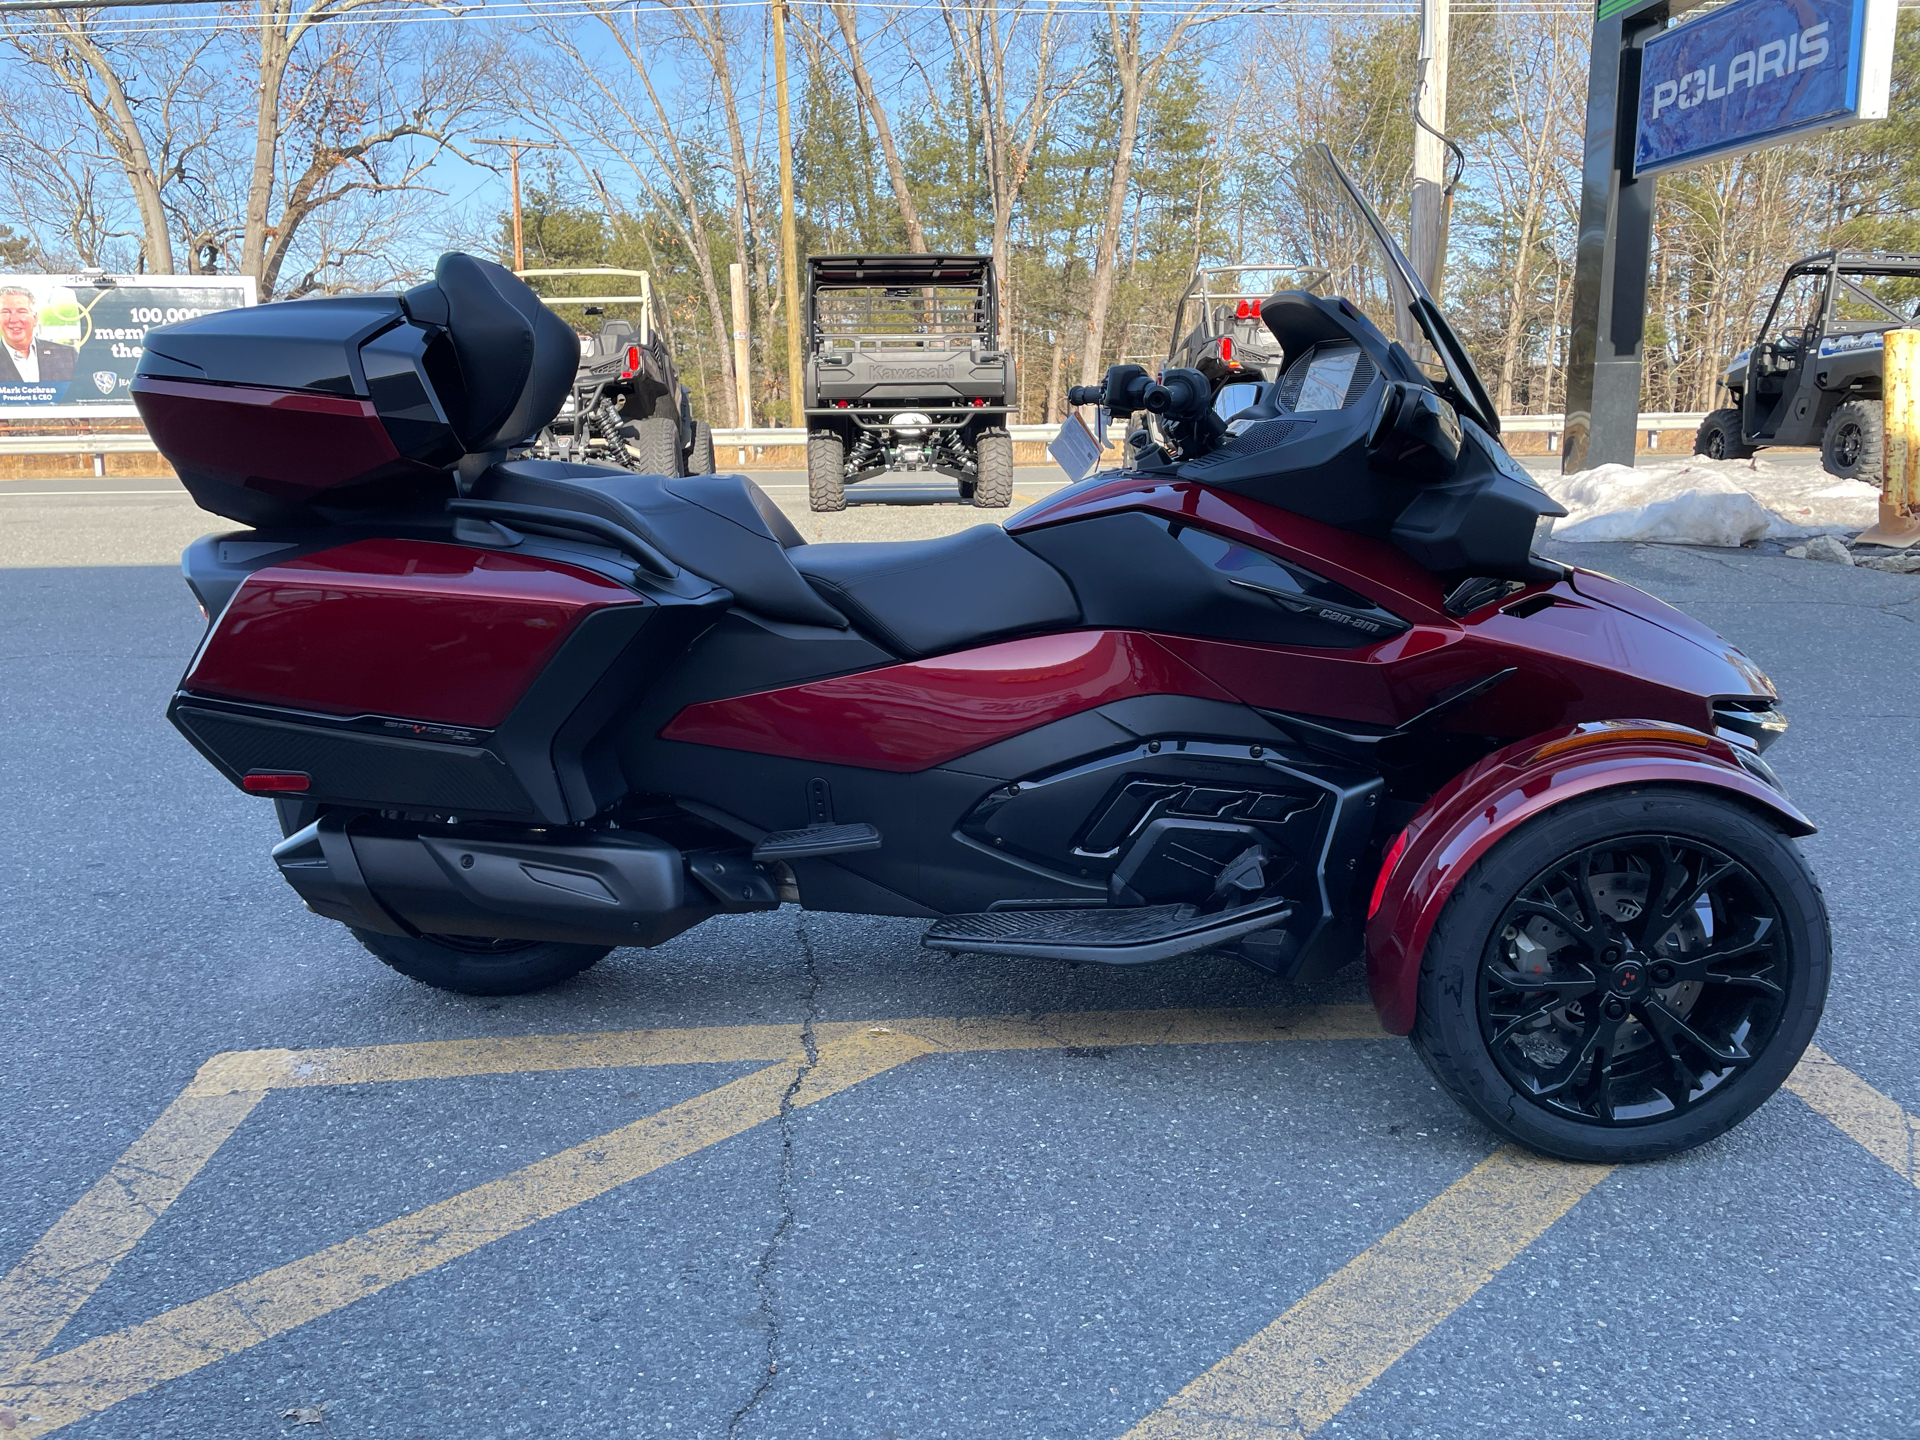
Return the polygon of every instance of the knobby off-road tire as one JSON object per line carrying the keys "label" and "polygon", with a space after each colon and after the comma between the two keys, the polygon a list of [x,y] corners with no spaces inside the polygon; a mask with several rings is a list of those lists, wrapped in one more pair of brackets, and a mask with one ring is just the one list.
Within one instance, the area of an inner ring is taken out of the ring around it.
{"label": "knobby off-road tire", "polygon": [[485,996],[519,995],[549,988],[585,971],[610,952],[610,947],[565,943],[450,936],[393,936],[351,927],[353,935],[374,955],[403,975],[434,987],[465,994]]}
{"label": "knobby off-road tire", "polygon": [[1005,509],[1012,503],[1014,482],[1013,443],[1010,435],[1002,431],[991,431],[982,435],[977,444],[976,457],[977,471],[971,502],[977,508]]}
{"label": "knobby off-road tire", "polygon": [[1883,407],[1881,401],[1853,400],[1840,405],[1830,417],[1823,433],[1821,447],[1823,465],[1827,472],[1837,477],[1877,484],[1881,481],[1883,465]]}
{"label": "knobby off-road tire", "polygon": [[1735,460],[1751,458],[1754,451],[1742,442],[1740,411],[1735,408],[1722,408],[1709,413],[1697,429],[1694,448],[1694,454],[1717,460]]}
{"label": "knobby off-road tire", "polygon": [[691,475],[712,475],[716,470],[712,431],[708,422],[695,422],[693,429],[693,439],[686,463],[686,474]]}
{"label": "knobby off-road tire", "polygon": [[682,453],[678,422],[671,416],[653,416],[641,420],[629,422],[621,427],[622,438],[629,457],[638,473],[676,477],[683,474]]}
{"label": "knobby off-road tire", "polygon": [[[399,973],[435,987],[466,994],[495,996],[527,993],[547,988],[586,970],[610,952],[610,948],[590,945],[452,936],[390,936],[354,927],[347,927],[366,949]],[[290,836],[319,817],[320,807],[309,802],[278,799],[274,801],[282,835]]]}
{"label": "knobby off-road tire", "polygon": [[1424,950],[1412,1043],[1434,1076],[1464,1108],[1509,1140],[1565,1160],[1610,1163],[1651,1159],[1684,1151],[1719,1136],[1750,1114],[1784,1082],[1808,1044],[1822,1012],[1830,971],[1830,935],[1823,895],[1796,845],[1762,815],[1702,790],[1646,787],[1572,799],[1511,835],[1474,866],[1450,899]]}
{"label": "knobby off-road tire", "polygon": [[807,441],[808,484],[810,509],[815,512],[839,512],[846,508],[845,485],[845,451],[843,439],[835,433],[809,434]]}

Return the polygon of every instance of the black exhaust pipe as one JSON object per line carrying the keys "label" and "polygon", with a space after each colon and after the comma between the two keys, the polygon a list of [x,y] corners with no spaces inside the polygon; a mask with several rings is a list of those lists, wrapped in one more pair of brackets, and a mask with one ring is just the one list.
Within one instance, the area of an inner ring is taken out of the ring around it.
{"label": "black exhaust pipe", "polygon": [[[676,847],[637,832],[552,842],[425,831],[359,817],[327,815],[280,843],[272,853],[281,872],[312,911],[355,927],[387,934],[435,934],[633,946],[657,945],[715,912],[705,897],[690,905],[686,882],[686,857]],[[778,904],[771,887],[762,879],[767,904]]]}

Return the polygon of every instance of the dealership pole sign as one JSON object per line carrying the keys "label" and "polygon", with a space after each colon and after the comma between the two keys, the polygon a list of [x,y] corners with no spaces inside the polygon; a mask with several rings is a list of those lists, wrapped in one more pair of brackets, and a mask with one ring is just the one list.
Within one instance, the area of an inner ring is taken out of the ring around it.
{"label": "dealership pole sign", "polygon": [[1646,176],[1798,138],[1820,131],[1887,116],[1897,0],[1736,0],[1697,19],[1662,31],[1644,41],[1633,164],[1635,176]]}
{"label": "dealership pole sign", "polygon": [[255,281],[243,276],[79,275],[0,275],[0,413],[27,407],[126,404],[148,330],[208,313],[255,303]]}

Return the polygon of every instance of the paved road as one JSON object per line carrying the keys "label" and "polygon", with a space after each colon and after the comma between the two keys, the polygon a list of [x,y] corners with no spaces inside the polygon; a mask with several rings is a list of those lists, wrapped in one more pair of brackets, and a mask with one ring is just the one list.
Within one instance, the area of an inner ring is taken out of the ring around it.
{"label": "paved road", "polygon": [[[15,482],[0,492],[0,592],[9,683],[0,688],[0,966],[5,974],[2,1257],[33,1257],[0,1291],[0,1427],[110,1440],[259,1436],[898,1440],[1322,1435],[1364,1437],[1896,1437],[1920,1435],[1920,1171],[1912,764],[1920,749],[1920,580],[1757,555],[1594,545],[1560,552],[1651,588],[1736,638],[1780,683],[1796,728],[1773,756],[1823,830],[1809,845],[1836,917],[1837,982],[1818,1044],[1837,1061],[1719,1143],[1672,1162],[1609,1172],[1515,1161],[1436,1093],[1403,1042],[1372,1039],[1356,974],[1301,993],[1211,957],[1124,972],[927,953],[912,922],[779,913],[709,924],[654,952],[624,951],[558,992],[502,1002],[447,996],[396,977],[295,902],[265,857],[276,832],[265,806],[234,793],[163,724],[161,707],[200,631],[171,554],[201,517],[132,483]],[[980,517],[925,505],[833,516],[834,535],[929,533]],[[643,1030],[614,1040],[528,1040]]]}

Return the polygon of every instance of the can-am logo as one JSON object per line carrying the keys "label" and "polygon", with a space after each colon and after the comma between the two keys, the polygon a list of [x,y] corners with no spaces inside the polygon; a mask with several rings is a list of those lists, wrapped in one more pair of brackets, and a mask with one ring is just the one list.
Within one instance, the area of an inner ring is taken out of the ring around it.
{"label": "can-am logo", "polygon": [[1828,23],[1823,22],[1735,55],[1728,64],[1725,83],[1720,82],[1717,63],[1690,72],[1675,81],[1660,81],[1654,88],[1651,118],[1658,118],[1667,107],[1689,110],[1707,101],[1724,99],[1743,86],[1750,89],[1820,65],[1829,58]]}

